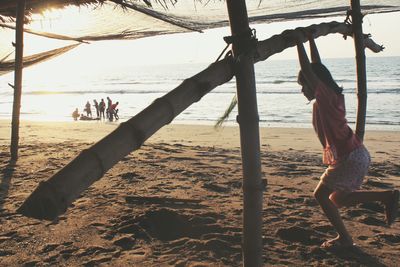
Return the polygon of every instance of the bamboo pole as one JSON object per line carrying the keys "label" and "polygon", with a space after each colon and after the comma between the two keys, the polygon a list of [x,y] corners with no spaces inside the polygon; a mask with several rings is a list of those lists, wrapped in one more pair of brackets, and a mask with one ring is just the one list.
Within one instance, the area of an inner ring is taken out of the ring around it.
{"label": "bamboo pole", "polygon": [[262,217],[263,189],[261,177],[260,145],[259,130],[259,119],[258,115],[256,91],[254,67],[254,61],[251,32],[249,25],[246,5],[244,0],[227,0],[227,5],[233,42],[232,45],[233,54],[235,59],[235,73],[237,89],[238,111],[238,115],[237,120],[239,124],[243,172],[243,224],[242,239],[243,265],[255,267],[262,266]]}
{"label": "bamboo pole", "polygon": [[[120,125],[117,129],[88,149],[84,151],[76,158],[48,180],[39,184],[32,194],[27,198],[18,211],[26,216],[42,219],[54,219],[65,211],[70,204],[88,187],[98,179],[102,177],[104,173],[127,154],[139,148],[142,143],[160,128],[171,120],[191,104],[197,101],[205,94],[217,86],[229,81],[233,76],[233,67],[230,59],[226,58],[212,65],[196,75],[186,80],[172,91],[159,99],[130,120]],[[256,61],[264,60],[270,56],[296,44],[292,41],[296,30],[290,30],[258,43],[254,57]],[[314,25],[302,29],[315,31],[316,37],[333,33],[347,34],[352,31],[347,24],[335,22],[318,25]],[[303,42],[307,41],[305,36]]]}
{"label": "bamboo pole", "polygon": [[21,102],[22,82],[23,58],[23,46],[24,26],[25,0],[19,0],[18,2],[16,20],[16,31],[15,54],[15,61],[14,84],[14,94],[13,107],[12,120],[11,143],[10,150],[11,156],[11,160],[18,160],[19,133],[20,113]]}
{"label": "bamboo pole", "polygon": [[361,12],[360,1],[358,0],[351,0],[351,9],[353,32],[353,36],[355,47],[356,55],[357,77],[357,89],[356,89],[358,100],[357,112],[356,131],[356,135],[363,141],[365,130],[365,125],[367,102],[367,90],[366,67],[366,63],[364,45],[364,37],[362,27],[362,22],[363,16]]}
{"label": "bamboo pole", "polygon": [[214,88],[232,79],[233,75],[231,63],[233,61],[229,57],[211,65],[205,70],[190,78],[185,80],[176,88],[162,97],[157,99],[144,110],[129,120],[121,124],[118,128],[88,149],[81,152],[77,157],[48,180],[40,183],[33,193],[27,198],[18,211],[26,216],[35,218],[52,220],[64,212],[71,203],[86,189],[97,180],[101,178],[104,174],[108,170],[120,160],[131,152],[138,149],[147,139],[163,126],[171,122],[175,117],[192,104],[198,101],[207,93]]}

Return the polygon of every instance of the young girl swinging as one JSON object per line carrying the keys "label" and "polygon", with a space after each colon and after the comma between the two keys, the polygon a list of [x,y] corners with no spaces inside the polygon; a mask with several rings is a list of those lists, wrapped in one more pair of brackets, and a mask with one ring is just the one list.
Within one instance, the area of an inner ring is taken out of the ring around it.
{"label": "young girl swinging", "polygon": [[314,191],[314,195],[326,216],[338,233],[337,237],[326,241],[321,246],[322,248],[343,247],[349,247],[354,246],[352,237],[346,228],[337,209],[344,206],[352,206],[363,202],[380,201],[385,207],[386,222],[389,226],[396,220],[399,198],[399,190],[371,191],[363,191],[359,190],[370,163],[370,155],[360,139],[356,136],[348,125],[345,116],[345,104],[342,90],[333,79],[328,69],[322,63],[314,39],[309,37],[311,57],[311,64],[301,41],[297,41],[297,50],[301,69],[298,76],[298,82],[302,87],[302,92],[309,101],[315,99],[313,106],[312,121],[314,129],[323,147],[323,162],[329,166],[322,175],[319,183]]}

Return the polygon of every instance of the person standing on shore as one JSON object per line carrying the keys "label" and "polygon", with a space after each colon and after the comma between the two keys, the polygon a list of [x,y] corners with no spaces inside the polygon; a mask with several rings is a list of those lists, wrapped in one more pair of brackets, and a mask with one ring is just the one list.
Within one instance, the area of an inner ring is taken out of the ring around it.
{"label": "person standing on shore", "polygon": [[108,119],[111,119],[111,115],[110,111],[111,112],[112,101],[108,96],[107,98],[107,106],[106,115]]}
{"label": "person standing on shore", "polygon": [[77,121],[77,119],[78,119],[80,115],[79,114],[78,108],[77,108],[73,111],[72,116],[75,121]]}
{"label": "person standing on shore", "polygon": [[115,102],[117,103],[112,104],[110,108],[110,121],[114,120],[113,119],[114,116],[115,120],[118,120],[119,119],[117,105],[118,107],[119,102]]}
{"label": "person standing on shore", "polygon": [[85,106],[85,110],[87,114],[87,117],[92,117],[91,106],[88,100]]}
{"label": "person standing on shore", "polygon": [[100,120],[102,117],[105,121],[105,107],[106,105],[104,99],[101,99],[100,104],[99,102],[99,106]]}
{"label": "person standing on shore", "polygon": [[96,99],[93,100],[93,101],[95,109],[96,109],[96,114],[98,119],[100,117],[99,106],[99,105]]}
{"label": "person standing on shore", "polygon": [[334,227],[338,234],[336,238],[324,242],[320,247],[327,249],[337,247],[350,247],[354,246],[352,237],[345,227],[338,210],[340,207],[375,201],[381,202],[385,207],[386,222],[389,226],[396,220],[399,198],[399,190],[387,190],[379,191],[375,190],[367,191],[360,190],[363,179],[367,173],[370,162],[370,156],[362,141],[356,136],[348,125],[345,116],[345,106],[343,89],[336,84],[327,68],[322,63],[314,39],[309,35],[309,40],[311,56],[311,64],[301,41],[297,40],[297,50],[301,69],[298,76],[298,82],[302,87],[302,92],[309,101],[315,100],[313,107],[313,127],[323,147],[323,162],[329,166],[321,177],[319,183],[314,191],[314,195],[326,216]]}

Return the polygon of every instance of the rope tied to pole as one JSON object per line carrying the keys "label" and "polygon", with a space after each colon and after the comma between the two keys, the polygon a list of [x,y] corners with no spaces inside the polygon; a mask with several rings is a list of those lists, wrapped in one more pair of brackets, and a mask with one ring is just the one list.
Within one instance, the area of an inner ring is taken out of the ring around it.
{"label": "rope tied to pole", "polygon": [[[230,46],[234,44],[239,45],[243,47],[244,54],[255,51],[258,51],[254,48],[256,48],[258,40],[256,37],[256,31],[253,27],[253,29],[249,29],[241,34],[228,36],[223,37],[223,39],[227,45],[225,47],[219,55],[215,62],[217,62],[222,56],[229,47]],[[232,55],[232,51],[228,51],[225,56],[225,57],[231,55]],[[241,55],[236,55],[235,57],[236,59]]]}
{"label": "rope tied to pole", "polygon": [[[219,56],[216,61],[218,61],[222,55],[230,45],[236,44],[237,45],[241,45],[243,49],[241,54],[234,56],[232,50],[226,53],[225,57],[231,56],[233,60],[233,63],[237,63],[241,57],[246,56],[251,52],[256,53],[255,57],[257,57],[258,50],[257,49],[258,40],[256,37],[256,31],[253,27],[253,29],[247,29],[249,30],[237,35],[225,36],[223,38],[227,45],[224,49]],[[237,104],[237,94],[235,93],[228,108],[222,116],[218,120],[214,126],[216,128],[221,127],[223,123],[227,120],[230,114]],[[236,122],[240,124],[240,122],[247,123],[243,120],[239,120],[239,114],[236,118]],[[259,122],[259,117],[251,119],[251,122]]]}
{"label": "rope tied to pole", "polygon": [[[367,47],[372,51],[375,53],[377,53],[382,51],[386,48],[382,45],[377,44],[371,39],[372,35],[370,33],[366,34],[362,33],[363,38],[364,48]],[[346,17],[344,21],[345,24],[351,26],[353,34],[355,32],[354,28],[354,24],[352,18],[355,14],[354,10],[350,9],[346,11]],[[360,12],[357,14],[359,15],[361,19],[361,24],[363,21],[363,19],[365,15]],[[346,40],[349,35],[343,34],[343,38]]]}
{"label": "rope tied to pole", "polygon": [[[231,44],[229,43],[227,43],[227,44],[223,50],[221,52],[215,61],[216,62],[218,62],[222,56]],[[225,56],[225,57],[230,53],[232,52],[230,51],[228,51]]]}
{"label": "rope tied to pole", "polygon": [[352,16],[353,18],[355,14],[356,15],[360,16],[361,20],[361,24],[363,21],[363,19],[365,15],[359,10],[357,11],[352,9],[348,9],[346,12],[346,17],[344,21],[344,23],[348,24],[349,25],[353,25],[352,18]]}
{"label": "rope tied to pole", "polygon": [[[258,41],[256,37],[256,31],[254,28],[252,29],[249,28],[248,30],[236,35],[227,36],[223,38],[226,43],[229,44],[235,44],[236,46],[240,46],[242,53],[240,54],[246,54],[251,52],[256,51],[256,46]],[[242,55],[234,55],[235,59]]]}

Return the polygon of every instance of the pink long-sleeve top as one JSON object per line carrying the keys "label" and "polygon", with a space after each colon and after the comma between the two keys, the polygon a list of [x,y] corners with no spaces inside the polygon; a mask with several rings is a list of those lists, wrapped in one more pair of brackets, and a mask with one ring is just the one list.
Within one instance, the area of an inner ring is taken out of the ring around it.
{"label": "pink long-sleeve top", "polygon": [[356,136],[348,125],[345,117],[346,113],[345,106],[344,95],[335,93],[334,91],[330,89],[323,83],[320,81],[318,85],[315,89],[315,96],[316,100],[313,106],[313,126],[323,147],[323,163],[331,165],[335,165],[344,157],[354,150],[362,145],[362,141]]}

